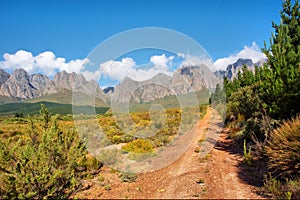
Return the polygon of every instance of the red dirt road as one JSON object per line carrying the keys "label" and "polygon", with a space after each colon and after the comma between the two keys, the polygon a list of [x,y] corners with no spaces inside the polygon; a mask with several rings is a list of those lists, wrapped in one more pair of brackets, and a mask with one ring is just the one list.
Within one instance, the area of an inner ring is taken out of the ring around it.
{"label": "red dirt road", "polygon": [[[198,123],[196,135],[186,152],[178,159],[170,165],[157,171],[140,174],[135,182],[131,183],[123,183],[118,176],[105,167],[101,173],[104,178],[101,182],[96,178],[86,183],[88,188],[73,195],[72,197],[81,198],[139,198],[166,198],[170,199],[193,198],[244,198],[262,198],[255,193],[256,187],[245,184],[238,176],[238,171],[237,167],[238,163],[242,161],[242,157],[235,154],[231,154],[223,149],[217,148],[213,148],[211,152],[203,158],[199,158],[199,153],[194,152],[198,145],[198,141],[205,138],[208,130],[212,131],[218,126],[213,126],[211,118],[217,115],[213,109],[209,108],[204,118]],[[230,142],[227,138],[227,134],[222,132],[219,136],[218,143],[226,144]]]}

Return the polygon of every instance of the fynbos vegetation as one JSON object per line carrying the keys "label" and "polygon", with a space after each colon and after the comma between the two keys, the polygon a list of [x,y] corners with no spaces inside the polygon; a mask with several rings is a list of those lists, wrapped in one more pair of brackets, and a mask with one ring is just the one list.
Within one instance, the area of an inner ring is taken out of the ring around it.
{"label": "fynbos vegetation", "polygon": [[74,129],[70,129],[66,131],[61,129],[58,125],[56,116],[52,117],[47,109],[42,104],[40,112],[42,117],[42,121],[36,121],[36,119],[28,118],[26,127],[24,127],[24,131],[17,139],[10,137],[9,139],[0,141],[0,196],[8,198],[58,198],[66,197],[80,185],[80,179],[85,176],[81,169],[84,168],[88,171],[87,166],[92,166],[92,169],[97,169],[102,165],[97,161],[92,164],[87,160],[85,148]]}
{"label": "fynbos vegetation", "polygon": [[[267,61],[263,67],[256,67],[254,72],[249,70],[246,66],[239,73],[237,78],[232,81],[224,78],[224,86],[228,100],[228,115],[232,118],[226,122],[231,129],[231,136],[239,141],[245,140],[244,149],[244,157],[246,161],[252,160],[251,156],[255,155],[261,158],[267,158],[267,169],[273,179],[268,176],[265,181],[266,187],[277,198],[299,198],[300,189],[299,174],[299,166],[300,160],[299,153],[300,129],[299,130],[300,97],[300,13],[298,0],[294,4],[289,0],[283,1],[283,8],[281,12],[281,20],[280,24],[272,23],[275,31],[270,38],[270,47],[265,46],[263,51],[267,57]],[[247,151],[246,144],[252,145],[252,151]],[[290,188],[291,182],[294,186]]]}

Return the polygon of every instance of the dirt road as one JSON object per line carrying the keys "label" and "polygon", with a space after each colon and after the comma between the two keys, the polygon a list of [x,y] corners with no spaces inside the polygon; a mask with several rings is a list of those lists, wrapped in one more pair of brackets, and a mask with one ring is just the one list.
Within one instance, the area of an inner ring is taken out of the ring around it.
{"label": "dirt road", "polygon": [[[186,152],[172,164],[160,170],[139,175],[138,179],[132,183],[122,183],[116,174],[112,174],[108,168],[104,168],[102,173],[105,178],[105,183],[99,184],[96,179],[90,188],[79,193],[73,196],[80,198],[166,198],[170,199],[193,198],[260,198],[255,192],[254,186],[250,186],[239,179],[237,165],[242,160],[241,156],[235,154],[231,154],[223,149],[218,147],[218,144],[224,144],[228,143],[227,134],[223,133],[219,134],[217,147],[212,149],[210,153],[204,157],[200,158],[199,153],[195,152],[195,148],[199,147],[198,142],[207,136],[208,130],[213,132],[217,125],[212,125],[212,118],[216,115],[215,111],[209,108],[206,115],[198,124],[196,135]],[[110,189],[106,187],[106,190],[104,185],[109,185]]]}

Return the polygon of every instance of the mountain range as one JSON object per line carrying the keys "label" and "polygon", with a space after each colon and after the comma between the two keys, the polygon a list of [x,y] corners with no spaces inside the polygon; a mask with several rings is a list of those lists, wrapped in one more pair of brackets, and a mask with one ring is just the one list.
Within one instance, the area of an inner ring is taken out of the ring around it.
{"label": "mountain range", "polygon": [[15,70],[11,75],[0,68],[0,102],[7,101],[7,99],[16,100],[36,101],[38,100],[47,101],[47,99],[59,99],[65,103],[72,103],[72,93],[78,93],[80,97],[84,95],[94,97],[108,107],[108,103],[125,103],[131,101],[139,103],[143,102],[147,102],[173,95],[185,94],[206,89],[213,90],[217,83],[221,83],[224,76],[232,80],[237,74],[243,65],[247,65],[250,69],[254,69],[254,65],[262,65],[263,61],[259,63],[253,63],[251,59],[239,59],[238,61],[227,66],[226,70],[220,70],[213,73],[206,65],[192,66],[184,66],[177,69],[171,76],[161,73],[148,80],[139,82],[127,77],[116,86],[105,88],[103,91],[94,80],[87,81],[82,74],[68,73],[65,71],[57,72],[54,76],[52,80],[47,76],[43,74],[30,74],[21,68]]}
{"label": "mountain range", "polygon": [[40,96],[58,93],[65,89],[70,90],[76,92],[82,92],[86,94],[91,95],[95,94],[104,94],[97,84],[95,80],[87,81],[83,75],[74,73],[68,73],[64,71],[56,73],[52,81],[46,75],[40,74],[35,74],[29,75],[24,69],[20,68],[21,69],[17,69],[10,75],[4,71],[5,70],[0,69],[1,76],[0,83],[0,95],[7,96],[14,98],[21,99],[32,99]]}
{"label": "mountain range", "polygon": [[139,82],[131,79],[127,77],[118,85],[116,87],[111,99],[115,103],[123,103],[131,101],[136,102],[148,102],[168,96],[174,95],[187,94],[192,92],[199,91],[205,89],[213,89],[217,83],[221,83],[221,79],[217,78],[209,69],[206,65],[201,65],[199,66],[188,66],[179,68],[174,72],[172,76],[167,75],[162,73],[156,75],[152,78],[148,80]]}
{"label": "mountain range", "polygon": [[250,59],[246,59],[240,58],[234,63],[228,65],[225,70],[219,70],[213,73],[218,77],[221,78],[225,77],[231,80],[232,80],[237,77],[238,72],[241,70],[244,65],[245,65],[252,71],[254,71],[256,65],[257,66],[262,66],[266,61],[265,59],[259,60],[259,61],[255,63]]}

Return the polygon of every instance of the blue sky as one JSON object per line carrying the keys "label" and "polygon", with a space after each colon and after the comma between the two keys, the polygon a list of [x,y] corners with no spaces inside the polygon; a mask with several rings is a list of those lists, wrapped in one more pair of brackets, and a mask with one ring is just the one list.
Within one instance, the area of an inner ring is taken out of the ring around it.
{"label": "blue sky", "polygon": [[163,0],[144,0],[140,1],[130,0],[126,1],[104,0],[68,0],[34,1],[30,0],[24,1],[0,0],[0,22],[1,26],[0,41],[0,60],[6,60],[2,57],[5,53],[14,54],[21,49],[35,56],[46,51],[53,52],[56,57],[64,57],[66,62],[78,59],[84,59],[94,47],[104,40],[117,33],[135,28],[146,27],[162,27],[175,30],[185,34],[194,39],[204,47],[214,61],[235,54],[247,47],[255,46],[261,48],[264,42],[269,40],[272,29],[271,21],[279,22],[279,12],[281,8],[281,0],[218,0],[210,1],[199,0],[195,1]]}

